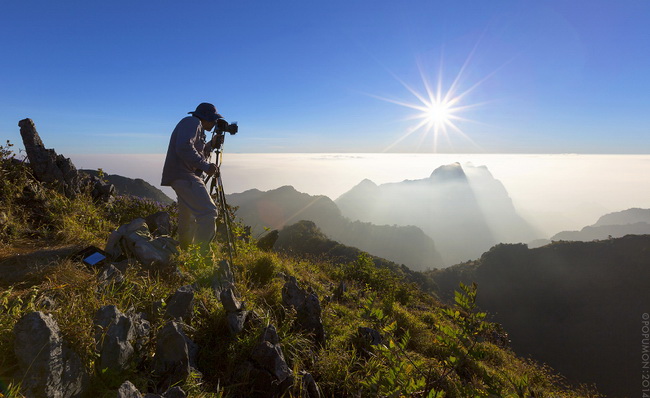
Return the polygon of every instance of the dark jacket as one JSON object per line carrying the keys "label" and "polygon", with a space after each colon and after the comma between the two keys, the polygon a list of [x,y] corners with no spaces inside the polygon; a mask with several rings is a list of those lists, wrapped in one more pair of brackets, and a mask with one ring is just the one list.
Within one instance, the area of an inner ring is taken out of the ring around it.
{"label": "dark jacket", "polygon": [[163,169],[161,186],[170,186],[173,181],[178,179],[193,180],[209,169],[209,163],[207,160],[207,155],[209,151],[205,141],[205,133],[199,119],[193,116],[189,116],[182,119],[177,125],[172,133]]}

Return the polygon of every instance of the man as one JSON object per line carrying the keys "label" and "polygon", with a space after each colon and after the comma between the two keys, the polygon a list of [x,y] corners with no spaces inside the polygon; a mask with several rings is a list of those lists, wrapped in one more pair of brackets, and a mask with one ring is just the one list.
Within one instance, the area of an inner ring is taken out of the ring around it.
{"label": "man", "polygon": [[218,215],[217,208],[208,191],[201,177],[204,173],[211,176],[218,172],[217,165],[209,162],[210,151],[216,143],[210,142],[206,143],[206,136],[205,132],[213,129],[218,119],[222,118],[215,106],[209,103],[200,103],[194,112],[189,112],[192,116],[185,117],[177,125],[172,133],[163,169],[161,186],[171,186],[177,194],[178,210],[178,231],[181,248],[185,249],[193,244],[199,245],[203,253],[207,253],[209,249],[209,243],[214,239],[216,232],[216,219]]}

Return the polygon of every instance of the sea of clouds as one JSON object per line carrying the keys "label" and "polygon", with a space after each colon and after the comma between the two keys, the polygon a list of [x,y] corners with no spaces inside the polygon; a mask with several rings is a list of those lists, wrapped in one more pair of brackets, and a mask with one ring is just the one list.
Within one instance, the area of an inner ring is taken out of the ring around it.
{"label": "sea of clouds", "polygon": [[[221,170],[226,193],[242,192],[249,189],[269,190],[290,184],[299,191],[314,195],[326,195],[333,200],[366,178],[378,184],[425,178],[437,167],[456,162],[487,167],[495,178],[502,182],[520,214],[549,236],[563,230],[575,230],[594,223],[603,214],[635,207],[650,208],[650,155],[582,155],[574,154],[534,155],[502,154],[324,154],[315,153],[299,154],[250,154],[224,153]],[[101,168],[107,173],[142,179],[160,188],[174,200],[175,196],[171,188],[159,186],[164,154],[125,155],[121,154],[71,155],[73,161],[78,168],[94,169]]]}

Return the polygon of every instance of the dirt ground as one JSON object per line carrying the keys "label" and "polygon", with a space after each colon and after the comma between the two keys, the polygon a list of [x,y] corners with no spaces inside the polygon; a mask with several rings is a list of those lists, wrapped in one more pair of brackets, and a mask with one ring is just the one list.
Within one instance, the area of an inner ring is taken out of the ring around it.
{"label": "dirt ground", "polygon": [[40,245],[36,242],[24,242],[17,245],[0,248],[0,287],[4,287],[23,282],[27,282],[31,279],[36,278],[49,268],[57,265],[62,261],[80,251],[84,247],[77,245]]}

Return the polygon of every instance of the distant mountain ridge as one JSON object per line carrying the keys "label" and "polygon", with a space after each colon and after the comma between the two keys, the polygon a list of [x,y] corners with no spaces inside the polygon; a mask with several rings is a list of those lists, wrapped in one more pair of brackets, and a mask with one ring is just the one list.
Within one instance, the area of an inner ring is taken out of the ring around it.
{"label": "distant mountain ridge", "polygon": [[514,351],[521,355],[529,355],[538,361],[547,363],[574,382],[596,383],[598,389],[610,396],[638,396],[638,382],[641,378],[641,337],[642,315],[647,313],[650,300],[650,235],[629,235],[621,238],[590,242],[557,242],[537,249],[529,249],[523,244],[497,245],[483,255],[479,260],[431,272],[443,298],[452,299],[459,282],[479,284],[478,305],[509,331]]}
{"label": "distant mountain ridge", "polygon": [[[174,201],[159,189],[145,181],[139,178],[134,179],[114,174],[104,174],[103,178],[115,186],[117,194],[122,195],[129,195],[148,199],[166,204],[170,204]],[[80,172],[95,176],[99,175],[98,170],[79,169]]]}
{"label": "distant mountain ridge", "polygon": [[346,245],[356,247],[369,253],[397,263],[404,264],[415,270],[424,270],[441,266],[442,260],[432,239],[419,228],[412,226],[376,225],[370,223],[350,220],[342,215],[336,204],[326,196],[313,196],[299,192],[290,186],[284,186],[279,188],[265,192],[254,189],[239,193],[227,195],[228,204],[239,207],[236,214],[246,224],[251,226],[254,235],[260,235],[265,232],[264,228],[279,229],[302,220],[312,221],[331,239]]}
{"label": "distant mountain ridge", "polygon": [[579,231],[563,231],[552,236],[550,240],[587,241],[622,237],[626,235],[635,235],[650,234],[650,209],[633,208],[622,211],[611,213],[604,215],[593,225],[584,227]]}
{"label": "distant mountain ridge", "polygon": [[503,184],[492,176],[485,166],[475,167],[471,165],[461,166],[458,162],[436,168],[429,178],[377,185],[366,179],[335,200],[343,215],[351,219],[380,224],[413,225],[419,227],[432,238],[446,265],[452,264],[477,258],[495,244],[503,242],[527,242],[538,237],[537,233],[517,212]]}

